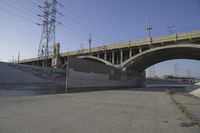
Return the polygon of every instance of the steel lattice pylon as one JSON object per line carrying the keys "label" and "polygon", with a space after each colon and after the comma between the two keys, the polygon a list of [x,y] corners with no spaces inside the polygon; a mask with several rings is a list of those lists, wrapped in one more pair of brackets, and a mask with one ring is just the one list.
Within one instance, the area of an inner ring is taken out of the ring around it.
{"label": "steel lattice pylon", "polygon": [[49,57],[52,53],[52,45],[55,44],[55,34],[56,18],[57,8],[56,10],[57,5],[57,1],[55,0],[43,0],[44,5],[43,6],[39,6],[42,10],[43,11],[43,15],[37,15],[43,18],[42,24],[40,24],[43,28],[40,41],[38,52],[38,57],[42,59],[43,60],[42,65],[43,66],[48,66],[48,59]]}

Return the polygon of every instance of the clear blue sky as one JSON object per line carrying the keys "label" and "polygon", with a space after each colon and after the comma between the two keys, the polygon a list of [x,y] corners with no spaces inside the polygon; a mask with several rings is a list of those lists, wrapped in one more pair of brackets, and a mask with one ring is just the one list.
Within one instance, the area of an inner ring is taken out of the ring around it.
{"label": "clear blue sky", "polygon": [[[62,52],[80,49],[82,43],[84,48],[88,48],[88,39],[89,33],[92,33],[93,39],[93,47],[99,46],[103,44],[111,44],[126,41],[148,38],[146,28],[149,16],[153,25],[152,36],[155,37],[169,34],[167,27],[175,25],[175,33],[188,32],[195,30],[200,30],[200,0],[57,0],[64,5],[64,8],[59,7],[59,11],[65,16],[57,16],[59,21],[63,23],[63,26],[57,26],[56,37],[57,42],[61,42],[61,50]],[[0,0],[0,15],[1,19],[0,24],[0,37],[1,41],[0,58],[1,61],[8,61],[13,55],[16,59],[19,50],[22,59],[29,58],[37,56],[37,52],[42,29],[41,27],[36,25],[35,23],[40,23],[41,19],[35,14],[41,14],[41,10],[35,5],[42,5],[42,0]],[[200,61],[182,60],[173,60],[155,65],[155,70],[157,75],[168,74],[174,74],[174,64],[179,64],[179,71],[181,77],[187,75],[187,69],[190,69],[192,75],[200,77]]]}

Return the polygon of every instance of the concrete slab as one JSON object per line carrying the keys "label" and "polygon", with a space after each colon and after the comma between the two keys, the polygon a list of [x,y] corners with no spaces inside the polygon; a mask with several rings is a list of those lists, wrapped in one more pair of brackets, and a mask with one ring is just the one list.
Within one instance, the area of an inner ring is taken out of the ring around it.
{"label": "concrete slab", "polygon": [[15,83],[39,83],[48,82],[48,81],[37,77],[33,76],[34,75],[27,72],[22,71],[16,68],[11,66],[7,63],[0,62],[0,83],[10,83],[8,84]]}
{"label": "concrete slab", "polygon": [[162,91],[144,91],[137,89],[135,90],[116,90],[92,92],[65,94],[43,96],[0,98],[0,132],[5,133],[55,133],[120,133],[124,132],[129,133],[179,133],[200,133],[200,128],[196,126],[184,126],[184,123],[189,123],[190,121],[179,111],[177,109],[168,96]]}
{"label": "concrete slab", "polygon": [[197,83],[196,83],[192,85],[187,87],[186,90],[187,92],[197,97],[200,97],[200,82],[199,82]]}
{"label": "concrete slab", "polygon": [[193,87],[193,90],[189,93],[195,96],[200,97],[200,84],[199,86],[200,83],[193,85],[192,89]]}

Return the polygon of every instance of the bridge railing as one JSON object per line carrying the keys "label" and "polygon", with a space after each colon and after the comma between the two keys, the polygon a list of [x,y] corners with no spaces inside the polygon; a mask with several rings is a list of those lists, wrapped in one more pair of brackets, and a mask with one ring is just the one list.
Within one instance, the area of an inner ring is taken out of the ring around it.
{"label": "bridge railing", "polygon": [[[107,45],[96,47],[91,49],[91,52],[100,52],[108,50],[120,49],[124,48],[133,47],[139,47],[141,46],[150,44],[150,38],[146,38],[148,39],[145,39],[133,41],[124,42],[116,44]],[[200,38],[200,29],[199,31],[195,31],[186,33],[175,34],[163,36],[155,38],[152,38],[152,45],[156,44],[157,43],[162,43],[172,41],[182,40],[187,39],[189,40],[193,38]],[[61,56],[62,57],[75,55],[88,54],[90,53],[89,47],[88,49],[85,49],[74,51],[62,53],[60,54]],[[36,58],[26,59],[19,62],[26,62],[38,60],[37,56]]]}

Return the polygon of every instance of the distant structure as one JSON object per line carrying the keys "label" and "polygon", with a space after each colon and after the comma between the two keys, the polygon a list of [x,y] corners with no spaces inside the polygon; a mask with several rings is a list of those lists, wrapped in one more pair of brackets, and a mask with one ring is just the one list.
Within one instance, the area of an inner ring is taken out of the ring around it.
{"label": "distant structure", "polygon": [[20,57],[20,52],[18,52],[18,58],[17,62],[19,63]]}
{"label": "distant structure", "polygon": [[187,76],[188,78],[191,77],[191,71],[188,67],[187,72]]}
{"label": "distant structure", "polygon": [[180,81],[184,83],[194,83],[195,82],[195,78],[191,77],[176,77],[172,75],[164,75],[159,78],[163,79],[167,80],[165,79],[169,80],[173,80]]}
{"label": "distant structure", "polygon": [[[44,59],[43,60],[42,66],[47,67],[49,63],[48,64],[48,59],[49,57],[52,53],[52,45],[54,45],[56,41],[55,28],[56,30],[56,22],[60,24],[62,24],[56,20],[56,15],[57,13],[62,14],[57,11],[57,7],[58,1],[56,0],[43,0],[44,5],[43,6],[39,6],[43,12],[43,15],[39,15],[38,13],[38,16],[43,18],[42,24],[37,24],[40,25],[41,25],[43,29],[42,32],[39,46],[38,51],[38,58]],[[60,6],[60,3],[59,4]]]}
{"label": "distant structure", "polygon": [[179,76],[179,66],[180,65],[176,64],[174,66],[174,73],[175,71],[174,76],[177,77]]}
{"label": "distant structure", "polygon": [[149,77],[156,77],[155,70],[155,66],[154,65],[150,67],[149,70]]}

